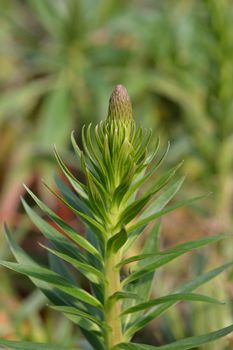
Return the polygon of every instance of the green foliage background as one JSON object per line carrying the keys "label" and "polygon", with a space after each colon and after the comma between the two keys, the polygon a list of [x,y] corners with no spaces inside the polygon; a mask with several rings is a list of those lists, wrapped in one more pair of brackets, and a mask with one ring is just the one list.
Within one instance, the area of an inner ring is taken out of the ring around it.
{"label": "green foliage background", "polygon": [[[55,142],[69,164],[77,172],[69,142],[70,131],[74,128],[79,136],[83,124],[94,123],[105,118],[109,94],[118,82],[126,86],[132,99],[137,122],[153,129],[153,133],[172,143],[168,163],[175,164],[178,160],[185,159],[183,171],[188,177],[187,184],[181,196],[186,197],[191,194],[214,192],[211,196],[184,215],[184,221],[175,221],[169,240],[170,244],[180,239],[180,235],[192,236],[195,229],[206,233],[232,231],[233,162],[233,5],[231,0],[147,0],[143,1],[105,0],[0,0],[0,90],[0,221],[6,220],[17,227],[17,238],[25,244],[29,251],[33,250],[39,259],[44,259],[35,244],[38,234],[23,213],[19,204],[20,195],[25,196],[22,181],[31,186],[50,203],[40,183],[41,176],[50,180],[54,163],[52,155],[52,146]],[[10,303],[0,302],[1,313],[6,321],[0,331],[0,336],[13,336],[38,341],[62,341],[64,346],[72,344],[78,336],[65,319],[57,319],[57,315],[42,309],[46,301],[25,280],[9,279],[1,269],[2,282],[0,292]],[[191,311],[180,310],[180,322],[175,321],[173,312],[160,324],[158,334],[153,335],[153,341],[172,340],[187,335],[227,325],[232,317],[230,310],[210,313],[196,307]],[[232,247],[223,243],[214,251],[197,255],[188,269],[189,274],[199,274],[206,266],[208,257],[209,265],[232,256]],[[216,286],[209,287],[215,297],[232,300],[231,276],[218,281]],[[185,273],[181,263],[162,276],[167,281],[160,286],[166,293],[166,287],[174,283],[173,275],[180,276]],[[9,254],[1,233],[0,240],[0,255],[4,258]],[[201,218],[197,225],[191,231],[189,220],[196,222],[196,211]],[[228,343],[216,343],[216,349],[227,349]],[[61,210],[57,203],[51,202],[55,210]],[[225,286],[224,292],[219,292],[218,285]],[[17,304],[17,314],[13,311]],[[54,337],[54,328],[58,336]],[[65,218],[72,221],[72,217]]]}

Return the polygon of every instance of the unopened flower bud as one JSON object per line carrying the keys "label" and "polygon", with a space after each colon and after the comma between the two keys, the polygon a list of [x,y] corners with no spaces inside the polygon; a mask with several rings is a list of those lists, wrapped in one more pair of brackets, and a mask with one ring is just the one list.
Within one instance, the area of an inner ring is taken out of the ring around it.
{"label": "unopened flower bud", "polygon": [[123,85],[117,85],[114,90],[110,98],[109,103],[108,116],[108,120],[123,120],[125,121],[130,120],[133,118],[132,113],[132,107],[131,103],[130,98],[126,89]]}

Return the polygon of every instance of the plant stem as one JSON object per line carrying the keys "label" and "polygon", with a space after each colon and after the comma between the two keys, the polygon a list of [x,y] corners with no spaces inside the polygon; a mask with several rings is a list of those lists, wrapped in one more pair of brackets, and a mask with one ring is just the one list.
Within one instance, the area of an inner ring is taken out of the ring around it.
{"label": "plant stem", "polygon": [[107,332],[106,341],[107,349],[109,350],[115,345],[123,341],[123,337],[122,332],[120,315],[121,311],[121,303],[119,300],[115,300],[109,303],[109,297],[115,293],[120,291],[120,273],[118,269],[115,269],[116,264],[120,262],[121,257],[119,251],[115,254],[111,254],[106,260],[106,289],[105,298],[106,302],[105,309],[105,314],[107,325],[112,329]]}

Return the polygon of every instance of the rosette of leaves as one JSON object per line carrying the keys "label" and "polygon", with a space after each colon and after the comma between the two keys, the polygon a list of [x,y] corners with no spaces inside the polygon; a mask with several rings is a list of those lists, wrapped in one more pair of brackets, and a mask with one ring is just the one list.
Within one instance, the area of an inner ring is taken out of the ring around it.
{"label": "rosette of leaves", "polygon": [[[215,299],[193,292],[200,286],[209,281],[228,268],[232,266],[231,262],[203,274],[165,295],[150,300],[150,292],[156,271],[162,266],[190,251],[224,239],[224,235],[210,237],[184,243],[164,251],[160,251],[159,244],[159,217],[191,201],[183,201],[172,205],[166,206],[182,185],[184,178],[178,180],[173,177],[180,165],[168,170],[161,177],[153,178],[166,153],[159,159],[157,155],[159,146],[158,141],[153,152],[147,151],[151,136],[151,132],[135,125],[132,115],[132,109],[129,97],[124,87],[118,84],[110,99],[108,118],[94,127],[90,125],[83,128],[82,139],[83,150],[79,149],[73,134],[71,139],[75,152],[86,177],[85,184],[76,178],[68,169],[55,149],[55,155],[58,163],[70,183],[72,189],[56,177],[57,192],[47,186],[49,190],[83,221],[86,227],[85,237],[75,230],[72,226],[57,215],[28,189],[28,193],[47,217],[54,222],[53,227],[23,200],[23,204],[27,213],[48,241],[48,245],[44,247],[49,253],[49,266],[41,266],[25,253],[14,241],[8,229],[5,229],[9,243],[17,262],[2,261],[1,265],[28,276],[39,289],[47,296],[52,308],[62,313],[79,326],[84,336],[95,350],[121,349],[126,350],[151,350],[155,349],[168,350],[180,350],[191,349],[224,336],[233,330],[233,325],[204,335],[187,338],[160,347],[131,343],[134,334],[154,319],[158,317],[179,301],[194,301],[217,304],[221,303]],[[0,345],[14,349],[61,349],[65,347],[1,340]],[[131,247],[151,222],[150,231],[146,238],[141,254],[136,256],[130,255]],[[76,270],[88,280],[90,287],[88,291],[80,286],[75,275]],[[132,262],[136,263],[131,270],[126,270],[125,266]]]}

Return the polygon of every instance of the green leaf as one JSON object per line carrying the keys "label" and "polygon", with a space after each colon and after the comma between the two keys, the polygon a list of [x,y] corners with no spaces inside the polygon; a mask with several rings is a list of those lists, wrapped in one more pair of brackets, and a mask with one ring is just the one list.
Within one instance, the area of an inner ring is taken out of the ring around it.
{"label": "green leaf", "polygon": [[108,253],[112,252],[115,253],[124,245],[127,240],[127,233],[124,227],[120,230],[120,231],[108,240],[107,245],[107,251]]}
{"label": "green leaf", "polygon": [[81,151],[75,139],[75,134],[74,136],[75,132],[73,131],[72,130],[71,137],[71,142],[74,149],[76,155],[79,160],[81,159]]}
{"label": "green leaf", "polygon": [[227,235],[219,235],[215,236],[209,237],[203,239],[191,241],[189,242],[183,243],[179,245],[164,252],[159,253],[154,255],[154,259],[150,258],[148,263],[144,261],[143,266],[136,268],[134,272],[129,275],[123,282],[123,285],[126,285],[136,280],[157,268],[161,266],[194,249],[200,248],[207,245],[215,243],[229,236]]}
{"label": "green leaf", "polygon": [[160,253],[151,253],[152,254],[142,254],[130,257],[121,261],[121,262],[116,265],[116,268],[120,268],[130,263],[139,261],[151,258],[154,258],[155,256],[155,254],[158,255],[160,255]]}
{"label": "green leaf", "polygon": [[[132,337],[132,335],[142,328],[151,321],[159,316],[172,306],[176,304],[176,301],[171,301],[156,307],[146,313],[133,323],[127,330],[125,334],[126,338],[127,339]],[[184,293],[191,292],[199,287],[205,283],[211,280],[217,276],[225,270],[233,266],[233,262],[230,262],[210,271],[203,274],[195,278],[191,281],[178,288],[173,292],[178,293]]]}
{"label": "green leaf", "polygon": [[[63,203],[72,211],[84,221],[87,225],[95,230],[94,232],[97,233],[100,239],[103,239],[103,235],[106,235],[106,233],[102,224],[94,218],[91,216],[86,215],[85,213],[78,210],[77,210],[73,207],[62,197],[58,194],[51,188],[46,184],[45,185],[49,191]],[[44,204],[38,198],[34,199],[35,201],[39,203],[40,202],[43,206]],[[47,207],[47,210],[51,210]],[[30,192],[31,196],[32,196],[33,192],[32,195]]]}
{"label": "green leaf", "polygon": [[13,240],[12,235],[7,225],[5,224],[4,226],[6,237],[12,253],[18,262],[30,265],[34,265],[36,266],[37,264],[32,258],[27,255],[21,247],[17,244],[15,240]]}
{"label": "green leaf", "polygon": [[41,246],[56,256],[60,258],[69,263],[80,272],[88,279],[92,282],[97,284],[103,282],[104,280],[104,276],[102,272],[98,270],[94,267],[88,264],[80,262],[76,259],[75,259],[64,253],[59,252],[55,250],[45,246],[42,244],[40,244]]}
{"label": "green leaf", "polygon": [[63,260],[49,252],[48,253],[48,262],[49,268],[53,271],[66,278],[69,282],[74,283],[76,283],[76,278],[73,273],[68,267]]}
{"label": "green leaf", "polygon": [[136,200],[127,207],[121,215],[119,220],[118,225],[126,225],[133,219],[138,215],[143,208],[149,201],[151,199],[151,195],[150,195],[143,197]]}
{"label": "green leaf", "polygon": [[[90,332],[97,337],[101,335],[101,330],[99,326],[95,323],[94,323],[90,320],[89,319],[77,314],[69,313],[64,313],[65,317],[67,318],[73,323],[81,328],[82,332],[85,330]],[[59,308],[59,305],[58,306]]]}
{"label": "green leaf", "polygon": [[[103,163],[101,159],[101,153],[97,151],[97,147],[94,146],[92,142],[93,136],[91,134],[92,124],[90,124],[87,129],[86,139],[84,136],[84,127],[82,131],[82,136],[84,143],[83,145],[90,156],[89,160],[91,165],[101,181],[102,184],[105,184],[105,188],[110,186],[107,186],[108,180],[108,172]],[[72,133],[71,137],[71,141],[76,154],[77,154],[77,157],[81,159],[81,153],[82,153],[78,146],[74,137],[74,133]]]}
{"label": "green leaf", "polygon": [[[39,266],[32,258],[27,255],[24,251],[12,238],[9,230],[7,226],[5,226],[5,230],[8,242],[11,250],[13,254],[17,261],[21,264],[26,264],[24,265],[39,267]],[[52,287],[45,282],[34,278],[29,277],[32,281],[48,298],[50,300],[54,303],[59,302],[65,302],[63,296],[59,296],[53,289]],[[70,296],[68,304],[71,303]]]}
{"label": "green leaf", "polygon": [[161,297],[142,303],[138,304],[133,307],[127,309],[122,312],[122,315],[133,313],[150,308],[150,307],[168,302],[169,301],[195,301],[211,303],[215,304],[219,304],[221,305],[225,303],[219,301],[214,298],[199,294],[193,293],[175,293],[177,294],[172,294]]}
{"label": "green leaf", "polygon": [[52,226],[39,216],[35,211],[30,208],[26,202],[22,199],[22,202],[25,209],[28,215],[32,221],[44,236],[56,246],[60,251],[65,252],[74,257],[75,257],[81,261],[86,261],[84,255],[80,252],[78,247],[64,235],[60,232],[58,231]]}
{"label": "green leaf", "polygon": [[80,198],[55,174],[54,176],[54,180],[56,184],[57,187],[62,195],[71,206],[80,211],[81,211],[90,216],[92,216],[92,214],[84,202],[85,201],[80,200]]}
{"label": "green leaf", "polygon": [[[143,276],[133,284],[126,285],[126,290],[129,292],[133,292],[140,296],[141,302],[149,300],[150,294],[155,272],[153,270],[152,272]],[[156,253],[159,249],[160,223],[160,222],[157,222],[152,228],[147,237],[141,254],[146,255],[151,252]],[[124,329],[126,329],[129,323],[130,324],[137,319],[141,315],[141,311],[136,314],[129,314],[123,318]],[[123,306],[123,310],[131,307],[136,304],[137,300],[133,299],[129,299],[124,301]],[[143,260],[137,264],[142,267],[144,263]]]}
{"label": "green leaf", "polygon": [[94,316],[88,313],[73,307],[67,306],[57,306],[49,305],[49,307],[57,311],[61,312],[65,314],[75,315],[84,319],[87,319],[101,327],[106,327],[105,323]]}
{"label": "green leaf", "polygon": [[[137,261],[145,260],[150,259],[150,263],[152,258],[161,257],[175,253],[179,253],[182,254],[191,250],[193,250],[199,248],[204,245],[218,242],[220,240],[225,239],[231,237],[230,235],[226,234],[220,234],[222,235],[211,236],[213,237],[204,238],[200,240],[194,240],[183,243],[176,245],[176,246],[164,251],[155,251],[154,253],[148,254],[142,254],[130,257],[121,261],[121,262],[115,266],[119,268],[127,264]],[[147,260],[144,264],[144,265],[147,264]]]}
{"label": "green leaf", "polygon": [[[162,163],[166,156],[168,152],[169,148],[170,145],[168,143],[168,146],[165,152],[161,158],[158,162],[152,165],[152,169],[151,167],[148,172],[141,177],[136,181],[133,184],[125,194],[124,199],[124,201],[127,201],[135,192],[135,191],[147,181],[159,167]],[[158,137],[156,148],[155,146],[155,150],[152,155],[147,158],[146,163],[149,165],[157,153],[159,147],[160,141]]]}
{"label": "green leaf", "polygon": [[64,163],[58,153],[55,147],[54,148],[54,153],[57,161],[61,169],[68,180],[74,189],[82,198],[87,199],[88,197],[86,191],[86,186],[79,182],[69,170]]}
{"label": "green leaf", "polygon": [[162,210],[168,203],[176,194],[180,189],[183,184],[185,177],[180,177],[182,178],[172,184],[159,196],[145,209],[140,217],[140,219],[143,219],[152,215]]}
{"label": "green leaf", "polygon": [[46,268],[37,266],[31,266],[9,262],[4,261],[0,261],[1,265],[19,273],[41,280],[62,291],[86,303],[97,307],[102,308],[102,304],[94,297],[84,290],[80,288],[76,285],[69,283],[65,278],[54,272]]}
{"label": "green leaf", "polygon": [[108,300],[114,300],[131,299],[136,299],[140,300],[141,299],[139,295],[138,294],[125,291],[119,291],[117,292],[116,292],[108,298],[110,299]]}
{"label": "green leaf", "polygon": [[52,345],[40,343],[26,342],[15,341],[7,340],[0,339],[0,345],[5,347],[8,348],[16,350],[78,350],[81,349],[76,347],[74,348],[70,348],[57,345]]}
{"label": "green leaf", "polygon": [[[53,304],[58,305],[63,305],[74,306],[84,308],[84,311],[90,307],[76,301],[76,299],[59,290],[55,290],[53,286],[45,282],[32,277],[29,277],[32,281],[46,296]],[[5,227],[7,238],[12,252],[15,257],[20,264],[26,264],[30,266],[40,266],[36,262],[32,260],[12,238],[8,228]],[[82,329],[86,329],[87,331],[91,331],[95,332],[98,330],[89,320],[76,317],[67,314],[66,316],[73,322],[79,325]]]}
{"label": "green leaf", "polygon": [[[172,168],[165,172],[165,174],[160,177],[144,194],[144,196],[157,193],[157,192],[165,186],[176,173],[178,169],[182,166],[183,162],[183,161],[176,166]],[[182,178],[183,180],[185,179],[183,178]]]}
{"label": "green leaf", "polygon": [[[165,186],[175,174],[176,172],[180,167],[183,162],[177,166],[169,170],[148,189],[142,196],[142,197],[136,200],[128,206],[122,214],[120,219],[120,223],[124,223],[125,225],[135,218],[136,216],[151,199],[152,197],[153,196]],[[184,182],[184,177],[180,181]]]}
{"label": "green leaf", "polygon": [[167,345],[156,347],[158,346],[154,346],[139,344],[129,344],[123,343],[118,345],[114,347],[115,350],[119,349],[126,350],[157,350],[155,349],[162,350],[186,350],[195,348],[207,343],[211,342],[223,337],[232,332],[233,332],[233,325],[226,327],[216,331],[206,334],[198,336],[195,336],[176,341]]}
{"label": "green leaf", "polygon": [[127,228],[127,232],[129,233],[147,224],[153,220],[154,220],[168,213],[184,206],[189,205],[198,200],[202,199],[206,197],[206,195],[202,195],[204,196],[198,196],[190,199],[186,199],[179,202],[173,205],[166,208],[167,209],[157,211],[150,215],[150,216],[143,218],[139,218],[138,222],[137,222],[134,224],[128,226]]}
{"label": "green leaf", "polygon": [[104,339],[99,337],[92,332],[85,329],[82,329],[82,332],[85,337],[95,350],[106,350],[106,348],[104,344]]}
{"label": "green leaf", "polygon": [[[60,227],[69,238],[80,246],[85,249],[90,253],[92,254],[100,260],[102,260],[102,258],[99,253],[94,246],[93,246],[83,237],[77,232],[69,225],[57,215],[46,205],[34,195],[34,194],[30,189],[25,186],[26,189],[31,196],[39,207],[43,211]],[[23,201],[25,208],[30,215],[35,221],[35,216],[36,215],[32,216],[32,211],[29,206],[26,206],[24,201]],[[39,223],[39,219],[37,216],[35,224]]]}
{"label": "green leaf", "polygon": [[[157,198],[156,198],[152,204],[148,206],[140,216],[140,220],[141,220],[152,215],[157,212],[161,211],[167,204],[175,195],[178,191],[182,185],[184,180],[184,177],[179,180],[173,184],[166,190]],[[147,224],[147,223],[143,225],[136,229],[129,232],[128,233],[128,239],[124,247],[125,252],[127,252],[131,246],[143,231]]]}

